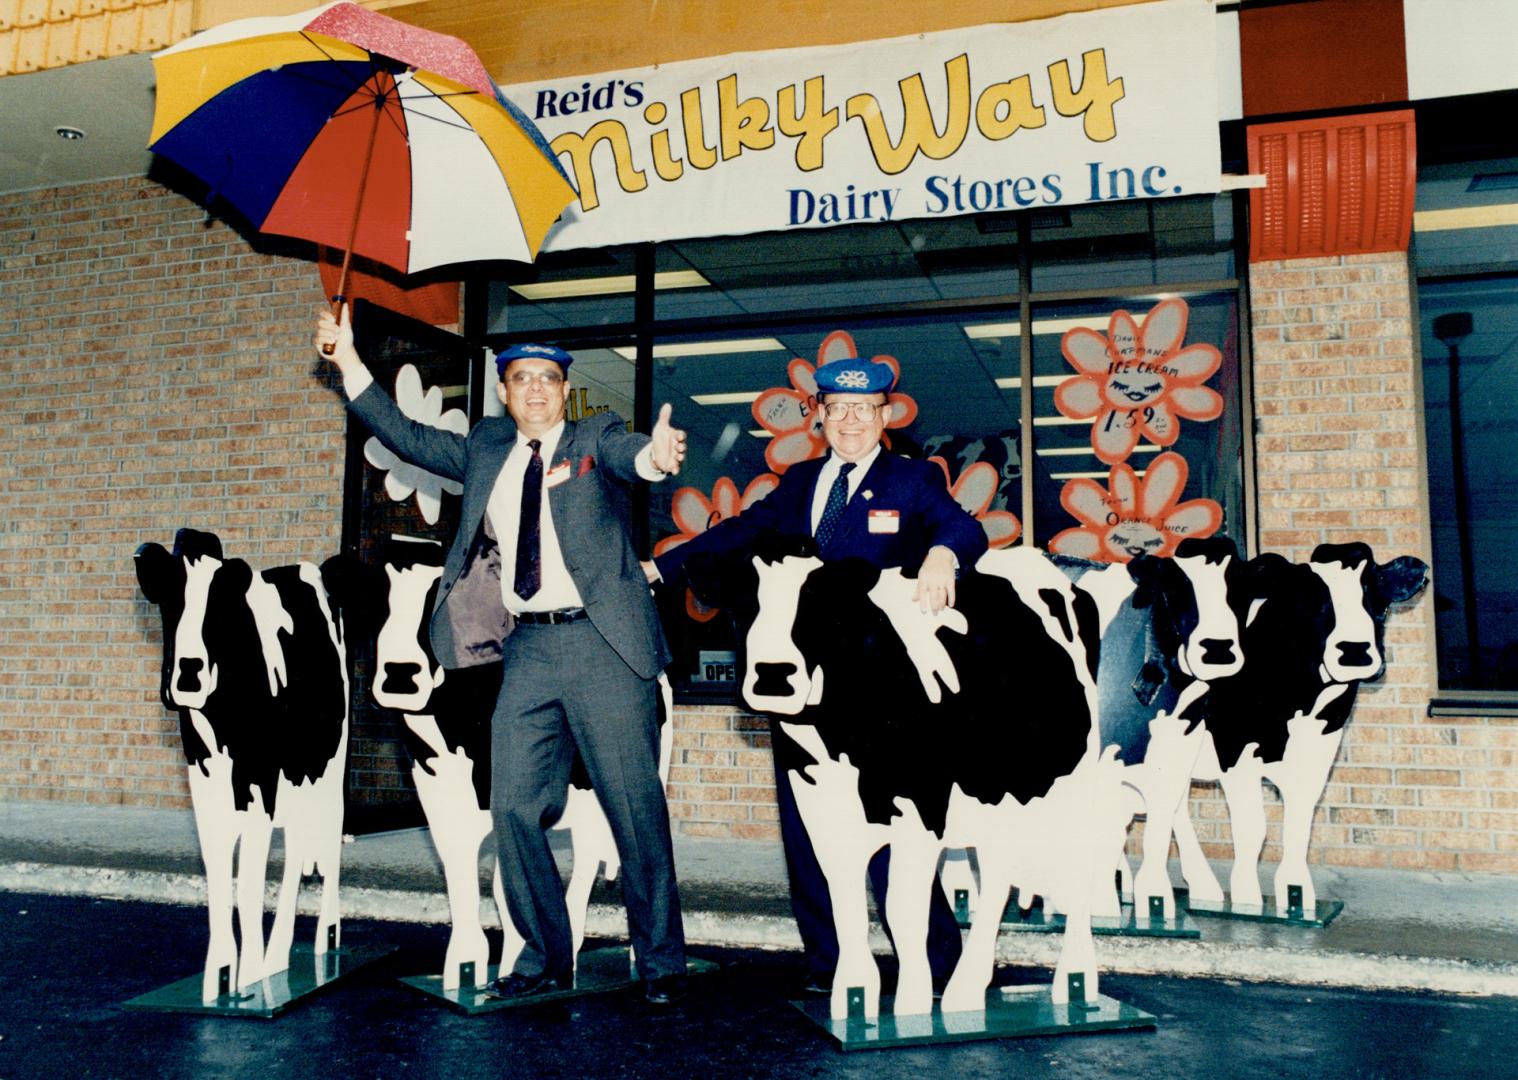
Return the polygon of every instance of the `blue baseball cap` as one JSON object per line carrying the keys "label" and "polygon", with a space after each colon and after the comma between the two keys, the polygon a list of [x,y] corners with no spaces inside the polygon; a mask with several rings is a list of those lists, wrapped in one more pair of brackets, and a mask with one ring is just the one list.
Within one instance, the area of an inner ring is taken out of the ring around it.
{"label": "blue baseball cap", "polygon": [[514,360],[523,359],[538,359],[551,361],[560,365],[566,372],[573,360],[572,355],[559,347],[537,343],[525,343],[511,346],[497,354],[496,361],[498,377],[503,377],[507,366]]}
{"label": "blue baseball cap", "polygon": [[819,394],[836,393],[870,394],[875,393],[888,393],[894,381],[894,374],[889,365],[858,358],[844,358],[825,363],[815,371],[815,377]]}

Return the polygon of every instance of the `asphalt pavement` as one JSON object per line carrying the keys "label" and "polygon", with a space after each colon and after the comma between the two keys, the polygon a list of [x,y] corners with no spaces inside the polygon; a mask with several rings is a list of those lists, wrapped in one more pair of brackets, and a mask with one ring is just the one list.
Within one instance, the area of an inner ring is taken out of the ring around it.
{"label": "asphalt pavement", "polygon": [[[1518,1075],[1511,1035],[1518,1026],[1518,1000],[1148,976],[1104,976],[1103,991],[1157,1015],[1157,1029],[842,1053],[787,1002],[801,968],[796,954],[773,950],[697,948],[722,967],[693,981],[693,994],[681,1005],[660,1009],[627,991],[472,1017],[455,1012],[396,980],[433,963],[443,949],[443,926],[357,918],[344,923],[344,946],[385,945],[399,950],[268,1021],[125,1011],[121,1003],[198,968],[204,950],[204,912],[192,906],[7,892],[0,895],[0,1078],[241,1078],[556,1077],[723,1077],[905,1078],[977,1076],[1122,1077],[1192,1076],[1249,1077],[1503,1078]],[[1037,976],[1024,969],[1002,969],[999,982]],[[313,919],[299,924],[296,940],[310,937]]]}

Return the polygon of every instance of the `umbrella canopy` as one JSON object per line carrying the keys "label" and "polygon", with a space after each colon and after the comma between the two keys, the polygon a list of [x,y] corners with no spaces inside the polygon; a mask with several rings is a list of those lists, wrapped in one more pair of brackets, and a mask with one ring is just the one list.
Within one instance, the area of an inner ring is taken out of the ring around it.
{"label": "umbrella canopy", "polygon": [[298,15],[238,20],[205,31],[153,56],[158,85],[151,149],[192,172],[261,231],[315,241],[410,273],[444,264],[487,259],[531,260],[575,190],[533,122],[502,97],[472,50],[459,39],[420,29],[343,1]]}

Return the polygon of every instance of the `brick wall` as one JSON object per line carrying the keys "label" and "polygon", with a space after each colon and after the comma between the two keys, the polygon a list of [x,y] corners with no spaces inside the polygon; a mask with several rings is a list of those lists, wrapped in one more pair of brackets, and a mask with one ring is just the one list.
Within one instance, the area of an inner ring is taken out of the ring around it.
{"label": "brick wall", "polygon": [[[1317,543],[1365,540],[1381,562],[1405,553],[1429,560],[1417,351],[1411,325],[1408,263],[1404,253],[1262,262],[1251,267],[1257,467],[1261,547],[1303,561]],[[1486,718],[1429,718],[1425,707],[1436,683],[1432,587],[1412,603],[1393,609],[1386,628],[1387,671],[1381,682],[1363,687],[1314,825],[1312,858],[1339,865],[1518,872],[1518,721]],[[1197,788],[1198,833],[1211,855],[1228,856],[1226,813],[1214,789]],[[1279,805],[1269,788],[1272,822],[1264,859],[1277,860]]]}
{"label": "brick wall", "polygon": [[322,295],[312,264],[254,251],[247,241],[178,194],[150,181],[133,179],[0,196],[0,379],[7,405],[0,417],[0,488],[7,494],[0,529],[0,797],[166,806],[189,805],[176,718],[157,699],[161,641],[157,612],[141,598],[133,571],[132,552],[145,541],[169,544],[180,525],[216,530],[229,553],[261,566],[325,557],[337,550],[341,509],[343,413],[316,370],[309,334]]}
{"label": "brick wall", "polygon": [[678,706],[668,789],[671,817],[677,831],[692,836],[779,840],[768,720],[727,705]]}

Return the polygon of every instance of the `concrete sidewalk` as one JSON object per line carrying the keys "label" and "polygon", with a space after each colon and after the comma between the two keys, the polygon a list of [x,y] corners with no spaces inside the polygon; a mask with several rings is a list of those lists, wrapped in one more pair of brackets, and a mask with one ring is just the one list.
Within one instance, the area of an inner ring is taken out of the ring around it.
{"label": "concrete sidewalk", "polygon": [[[1326,930],[1197,917],[1202,940],[1102,936],[1095,942],[1102,970],[1368,988],[1425,989],[1456,993],[1518,995],[1518,880],[1495,875],[1363,870],[1316,866],[1313,873],[1320,898],[1343,900],[1344,912]],[[187,811],[0,802],[0,890],[122,898],[192,905],[204,904],[204,883],[192,815]],[[790,916],[782,855],[778,844],[676,837],[675,850],[687,936],[691,944],[799,950],[800,941]],[[426,830],[416,829],[360,837],[344,847],[341,906],[348,916],[440,924],[449,918],[441,871]],[[1004,932],[997,943],[1000,962],[1053,969],[1059,946],[1057,935]],[[596,888],[586,932],[601,937],[625,937],[625,920],[614,890],[603,882]],[[271,903],[282,853],[277,831],[269,876]],[[319,891],[308,879],[300,910],[314,915]],[[493,905],[484,903],[486,925],[497,925]],[[889,948],[877,928],[876,947]]]}

